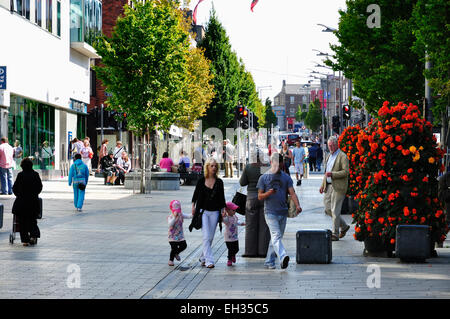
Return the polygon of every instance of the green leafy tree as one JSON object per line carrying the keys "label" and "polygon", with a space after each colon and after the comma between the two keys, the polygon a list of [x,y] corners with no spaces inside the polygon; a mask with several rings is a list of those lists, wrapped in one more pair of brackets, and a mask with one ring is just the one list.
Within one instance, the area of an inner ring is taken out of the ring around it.
{"label": "green leafy tree", "polygon": [[342,70],[345,76],[353,80],[355,95],[363,99],[366,103],[366,109],[374,115],[385,100],[390,101],[399,101],[419,103],[424,96],[424,78],[423,74],[424,64],[421,60],[422,56],[418,55],[412,48],[416,39],[413,34],[414,25],[412,15],[413,9],[417,0],[404,0],[400,1],[382,0],[375,2],[380,6],[381,14],[381,23],[380,28],[368,28],[367,21],[370,15],[367,11],[368,6],[374,2],[371,0],[346,0],[346,10],[339,10],[340,17],[338,30],[335,34],[339,40],[339,44],[330,46],[334,53],[335,62],[325,61],[336,70]]}
{"label": "green leafy tree", "polygon": [[306,110],[306,106],[305,108],[301,108],[299,107],[298,109],[295,118],[296,116],[296,121],[299,122],[303,122],[305,120],[308,113]]}
{"label": "green leafy tree", "polygon": [[320,102],[319,100],[315,100],[314,102],[310,104],[309,110],[305,119],[305,125],[310,129],[313,131],[318,131],[322,123],[322,117],[320,107]]}
{"label": "green leafy tree", "polygon": [[215,95],[205,115],[202,119],[203,128],[216,127],[225,132],[225,129],[231,125],[234,118],[234,110],[239,101],[239,96],[242,71],[236,53],[232,51],[229,39],[224,28],[218,19],[213,8],[209,21],[206,26],[205,37],[199,42],[198,47],[202,48],[207,59],[211,60],[211,72],[214,77],[211,82],[214,87]]}
{"label": "green leafy tree", "polygon": [[210,73],[210,62],[204,57],[201,49],[197,48],[191,48],[190,53],[187,58],[188,66],[187,71],[188,73],[186,91],[184,96],[183,111],[178,117],[174,117],[175,125],[186,128],[190,130],[195,130],[194,122],[205,114],[208,107],[214,96],[214,88],[211,82],[214,76]]}
{"label": "green leafy tree", "polygon": [[426,71],[425,75],[429,80],[430,86],[434,91],[432,95],[440,97],[434,100],[433,112],[435,123],[443,117],[446,124],[447,122],[446,117],[446,109],[450,101],[450,24],[449,20],[450,2],[445,0],[418,0],[413,12],[414,30],[413,32],[417,40],[414,47],[415,52],[422,57],[422,61],[425,62],[425,52],[431,61],[431,69]]}
{"label": "green leafy tree", "polygon": [[270,129],[272,125],[276,126],[278,122],[277,118],[274,113],[272,109],[272,102],[268,97],[265,102],[265,122],[264,127]]}
{"label": "green leafy tree", "polygon": [[[145,144],[146,135],[157,127],[167,130],[173,122],[175,118],[183,112],[186,92],[188,68],[187,56],[189,52],[189,34],[183,26],[183,17],[176,1],[162,0],[150,0],[143,3],[136,1],[133,8],[127,5],[124,8],[124,15],[118,18],[110,38],[103,36],[95,43],[95,47],[102,59],[102,65],[94,68],[98,77],[112,95],[107,102],[110,107],[127,114],[128,129],[144,139],[142,144]],[[142,169],[141,182],[141,192],[145,192],[144,173]],[[142,145],[143,162],[141,167],[146,167],[145,160],[145,149]]]}

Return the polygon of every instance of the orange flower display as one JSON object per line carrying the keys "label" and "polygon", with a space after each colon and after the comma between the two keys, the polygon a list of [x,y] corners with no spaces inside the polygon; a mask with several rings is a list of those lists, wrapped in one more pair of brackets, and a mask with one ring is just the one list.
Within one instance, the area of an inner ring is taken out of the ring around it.
{"label": "orange flower display", "polygon": [[440,161],[443,156],[442,150],[438,148],[432,130],[432,124],[423,119],[417,106],[410,104],[399,103],[392,107],[386,101],[378,111],[378,117],[372,120],[366,128],[362,129],[358,126],[346,128],[340,138],[340,148],[348,155],[350,162],[349,192],[358,202],[358,210],[352,215],[355,226],[355,239],[361,241],[375,237],[379,238],[386,247],[391,247],[395,242],[396,226],[400,224],[421,224],[430,226],[433,240],[438,241],[445,237],[448,231],[446,224],[446,216],[443,212],[442,206],[437,197],[438,186],[437,177],[441,165]]}

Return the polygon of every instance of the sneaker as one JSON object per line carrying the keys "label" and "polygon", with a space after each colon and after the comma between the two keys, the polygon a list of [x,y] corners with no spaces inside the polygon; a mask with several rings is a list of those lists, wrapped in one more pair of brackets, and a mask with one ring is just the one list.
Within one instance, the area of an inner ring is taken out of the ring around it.
{"label": "sneaker", "polygon": [[201,264],[201,266],[205,266],[205,261],[201,259],[199,259],[199,261]]}
{"label": "sneaker", "polygon": [[288,267],[289,261],[289,256],[285,256],[282,261],[281,264],[281,269],[284,269]]}
{"label": "sneaker", "polygon": [[273,264],[265,264],[265,267],[269,269],[274,269],[277,267]]}
{"label": "sneaker", "polygon": [[236,258],[234,255],[231,260],[233,262],[231,263],[236,263]]}
{"label": "sneaker", "polygon": [[334,241],[339,241],[339,240],[338,236],[337,236],[333,234],[331,237],[331,240]]}
{"label": "sneaker", "polygon": [[169,259],[168,265],[170,266],[174,266],[174,262],[170,260]]}
{"label": "sneaker", "polygon": [[210,268],[211,269],[215,267],[214,264],[208,264],[210,265],[206,266],[206,268]]}
{"label": "sneaker", "polygon": [[227,266],[232,266],[232,260],[228,260],[227,262]]}
{"label": "sneaker", "polygon": [[179,261],[181,260],[180,256],[178,255],[179,254],[175,255],[176,260]]}

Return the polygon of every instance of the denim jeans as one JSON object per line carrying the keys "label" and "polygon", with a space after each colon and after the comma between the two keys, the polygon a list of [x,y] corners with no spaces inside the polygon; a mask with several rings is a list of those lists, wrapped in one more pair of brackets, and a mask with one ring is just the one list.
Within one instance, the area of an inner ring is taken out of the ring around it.
{"label": "denim jeans", "polygon": [[1,189],[1,193],[4,194],[12,194],[13,181],[12,168],[0,168]]}
{"label": "denim jeans", "polygon": [[73,184],[74,198],[74,205],[75,207],[80,209],[82,208],[85,196],[85,190],[80,190],[78,186],[78,184]]}
{"label": "denim jeans", "polygon": [[285,248],[281,241],[283,237],[286,226],[287,216],[278,215],[267,213],[265,213],[265,218],[271,235],[271,239],[269,245],[265,262],[265,266],[274,266],[277,255],[280,265],[282,260],[287,254]]}

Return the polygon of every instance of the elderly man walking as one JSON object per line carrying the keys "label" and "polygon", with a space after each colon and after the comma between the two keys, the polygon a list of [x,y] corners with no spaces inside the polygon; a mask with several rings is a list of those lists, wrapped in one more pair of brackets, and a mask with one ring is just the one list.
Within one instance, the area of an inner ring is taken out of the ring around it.
{"label": "elderly man walking", "polygon": [[283,159],[282,155],[278,153],[273,153],[271,157],[271,169],[261,176],[257,184],[258,194],[258,199],[264,202],[264,212],[266,221],[270,232],[271,238],[268,249],[265,262],[265,266],[270,269],[275,269],[275,264],[277,255],[282,269],[288,268],[289,258],[282,242],[282,240],[286,226],[288,212],[287,195],[290,194],[296,206],[297,214],[302,211],[294,189],[291,177],[282,171]]}
{"label": "elderly man walking", "polygon": [[[349,162],[346,154],[338,149],[338,139],[333,136],[328,139],[328,145],[330,153],[327,157],[325,167],[326,169],[322,184],[319,190],[321,194],[325,193],[324,199],[325,211],[326,214],[332,217],[333,230],[332,231],[332,240],[337,241],[341,238],[343,238],[350,227],[341,216],[341,210],[348,186]],[[339,234],[339,227],[341,231]]]}
{"label": "elderly man walking", "polygon": [[13,191],[12,189],[13,185],[13,178],[12,171],[14,163],[14,159],[13,156],[14,152],[13,147],[9,145],[7,137],[2,137],[0,143],[0,169],[1,191],[1,195],[11,195]]}

